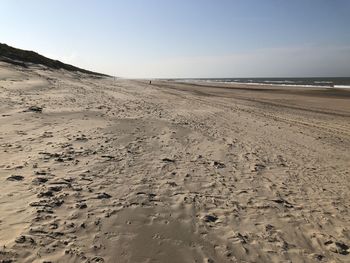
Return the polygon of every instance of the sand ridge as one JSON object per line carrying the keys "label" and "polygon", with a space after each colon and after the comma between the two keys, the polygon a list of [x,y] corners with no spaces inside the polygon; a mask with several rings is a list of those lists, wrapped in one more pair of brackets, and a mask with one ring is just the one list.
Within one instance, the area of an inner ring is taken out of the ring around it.
{"label": "sand ridge", "polygon": [[349,262],[350,230],[349,200],[350,126],[350,97],[345,95],[324,95],[324,90],[285,92],[278,86],[257,91],[248,86],[230,87],[159,81],[126,80],[109,78],[95,78],[85,74],[50,70],[39,67],[25,69],[1,62],[0,67],[0,150],[0,178],[2,185],[0,196],[0,262],[15,262]]}

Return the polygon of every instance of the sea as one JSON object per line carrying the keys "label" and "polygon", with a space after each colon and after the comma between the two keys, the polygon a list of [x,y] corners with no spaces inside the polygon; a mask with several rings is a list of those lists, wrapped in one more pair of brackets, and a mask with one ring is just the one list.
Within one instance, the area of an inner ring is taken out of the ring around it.
{"label": "sea", "polygon": [[328,78],[322,77],[313,77],[309,78],[201,78],[179,79],[175,79],[178,81],[198,81],[203,82],[203,81],[207,82],[228,83],[256,84],[257,85],[270,85],[272,84],[282,86],[290,86],[313,87],[322,87],[327,88],[331,87],[338,88],[350,88],[350,77],[332,77]]}

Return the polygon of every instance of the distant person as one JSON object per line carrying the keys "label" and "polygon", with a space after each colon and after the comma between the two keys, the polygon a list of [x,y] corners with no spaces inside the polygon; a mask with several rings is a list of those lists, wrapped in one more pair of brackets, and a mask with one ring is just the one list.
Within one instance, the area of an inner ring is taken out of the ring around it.
{"label": "distant person", "polygon": [[152,83],[150,79],[149,83],[151,86]]}

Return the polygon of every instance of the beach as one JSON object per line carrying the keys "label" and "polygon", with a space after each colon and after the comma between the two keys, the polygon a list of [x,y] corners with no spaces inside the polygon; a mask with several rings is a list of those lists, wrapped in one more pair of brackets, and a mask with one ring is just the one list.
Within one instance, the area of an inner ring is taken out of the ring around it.
{"label": "beach", "polygon": [[133,80],[106,77],[62,70],[53,70],[40,66],[21,67],[0,62],[0,178],[2,187],[0,193],[0,262],[264,262],[350,262],[350,89],[287,87],[275,85],[255,85],[231,83],[189,82],[158,80]]}

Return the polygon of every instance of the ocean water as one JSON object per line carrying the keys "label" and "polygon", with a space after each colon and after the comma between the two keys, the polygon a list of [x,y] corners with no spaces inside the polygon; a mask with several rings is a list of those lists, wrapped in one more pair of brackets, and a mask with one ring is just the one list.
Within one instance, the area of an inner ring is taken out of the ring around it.
{"label": "ocean water", "polygon": [[177,80],[184,81],[202,81],[224,83],[242,83],[246,84],[269,85],[273,84],[277,85],[288,86],[298,86],[325,87],[346,88],[350,88],[350,77],[339,77],[335,78],[201,78],[185,79]]}

